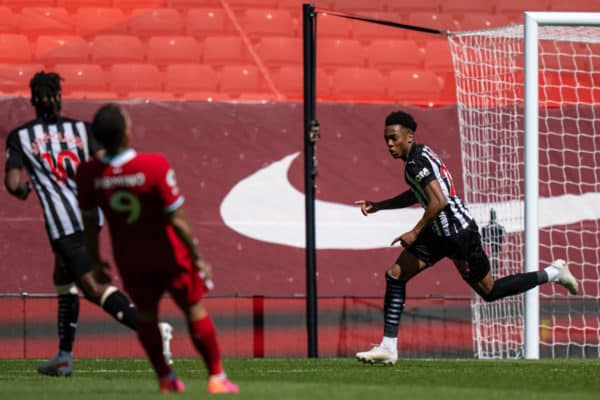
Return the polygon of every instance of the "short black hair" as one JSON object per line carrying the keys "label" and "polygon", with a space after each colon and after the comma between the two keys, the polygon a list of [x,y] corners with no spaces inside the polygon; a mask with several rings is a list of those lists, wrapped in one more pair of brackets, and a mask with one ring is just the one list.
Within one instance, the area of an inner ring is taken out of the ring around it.
{"label": "short black hair", "polygon": [[397,111],[389,114],[386,118],[385,122],[385,126],[396,125],[401,125],[413,131],[416,131],[417,124],[411,115],[405,112],[401,111]]}
{"label": "short black hair", "polygon": [[95,137],[105,148],[109,154],[115,154],[118,148],[121,146],[126,129],[126,120],[120,106],[114,103],[109,103],[101,107],[95,114],[92,123],[92,132]]}
{"label": "short black hair", "polygon": [[61,83],[62,78],[58,73],[52,72],[39,71],[30,79],[31,98],[31,102],[39,116],[45,119],[49,119],[57,115],[60,111],[62,106],[61,97]]}

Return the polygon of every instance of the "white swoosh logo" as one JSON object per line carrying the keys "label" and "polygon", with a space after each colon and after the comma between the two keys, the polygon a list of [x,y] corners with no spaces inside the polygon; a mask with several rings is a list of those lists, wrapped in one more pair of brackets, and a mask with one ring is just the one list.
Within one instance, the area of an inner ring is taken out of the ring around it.
{"label": "white swoosh logo", "polygon": [[[233,230],[245,236],[261,241],[301,248],[305,248],[305,195],[291,185],[288,179],[288,169],[299,153],[293,153],[261,169],[237,183],[225,197],[220,208],[221,215],[226,225]],[[387,247],[395,237],[413,228],[423,213],[423,208],[409,208],[383,211],[364,217],[358,207],[339,203],[316,200],[315,204],[316,222],[316,244],[318,249],[373,249]],[[540,199],[540,227],[568,224],[586,220],[600,219],[600,193],[589,193],[581,195],[567,195]],[[489,210],[493,207],[497,211],[498,222],[504,226],[507,232],[523,231],[523,201],[512,201],[500,203],[472,204],[468,207],[475,220],[482,224],[489,222]]]}

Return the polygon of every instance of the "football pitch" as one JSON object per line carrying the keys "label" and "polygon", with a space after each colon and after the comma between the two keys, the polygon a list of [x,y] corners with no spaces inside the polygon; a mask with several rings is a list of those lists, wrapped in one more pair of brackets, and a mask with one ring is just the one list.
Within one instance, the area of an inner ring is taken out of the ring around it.
{"label": "football pitch", "polygon": [[[232,380],[240,385],[241,392],[236,398],[270,400],[291,399],[332,400],[397,398],[414,400],[427,399],[511,399],[570,399],[598,399],[600,391],[600,360],[552,360],[532,361],[436,360],[408,359],[401,360],[393,367],[363,365],[352,359],[329,359],[226,359],[225,365]],[[4,399],[36,400],[45,399],[100,399],[105,400],[166,399],[157,392],[157,384],[147,361],[134,359],[80,359],[75,361],[75,372],[71,378],[53,378],[39,375],[34,371],[39,360],[0,360],[0,397]],[[192,399],[210,397],[205,390],[206,370],[199,360],[177,359],[174,368],[187,385],[187,393],[167,395],[167,398]]]}

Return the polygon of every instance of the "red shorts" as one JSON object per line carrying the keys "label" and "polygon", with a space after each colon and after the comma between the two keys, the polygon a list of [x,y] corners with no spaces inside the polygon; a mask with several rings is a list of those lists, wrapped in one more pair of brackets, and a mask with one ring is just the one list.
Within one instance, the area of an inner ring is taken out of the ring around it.
{"label": "red shorts", "polygon": [[186,267],[178,265],[164,265],[159,268],[153,268],[147,265],[143,266],[124,265],[119,267],[125,289],[138,309],[150,311],[158,310],[158,304],[164,293],[168,291],[180,308],[185,310],[190,306],[199,302],[202,298],[207,289],[196,268],[192,266]]}

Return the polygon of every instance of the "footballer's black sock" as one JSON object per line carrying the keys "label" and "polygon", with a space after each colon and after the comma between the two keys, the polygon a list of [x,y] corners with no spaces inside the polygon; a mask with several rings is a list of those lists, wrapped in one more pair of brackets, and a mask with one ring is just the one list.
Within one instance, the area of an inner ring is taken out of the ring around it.
{"label": "footballer's black sock", "polygon": [[522,293],[540,284],[548,281],[547,274],[543,271],[535,271],[537,272],[520,273],[504,277],[495,281],[491,292],[487,296],[483,296],[484,300],[490,302],[509,296]]}
{"label": "footballer's black sock", "polygon": [[386,272],[386,288],[384,300],[384,336],[387,337],[396,338],[398,334],[398,328],[405,301],[405,290],[406,282],[397,279],[392,277]]}
{"label": "footballer's black sock", "polygon": [[59,345],[59,349],[66,352],[72,352],[77,326],[79,311],[79,296],[75,294],[63,294],[58,296],[58,325]]}
{"label": "footballer's black sock", "polygon": [[134,330],[136,329],[136,313],[135,308],[128,298],[120,291],[113,287],[107,290],[112,291],[106,297],[101,300],[101,304],[104,310],[114,317],[118,321],[124,325]]}

